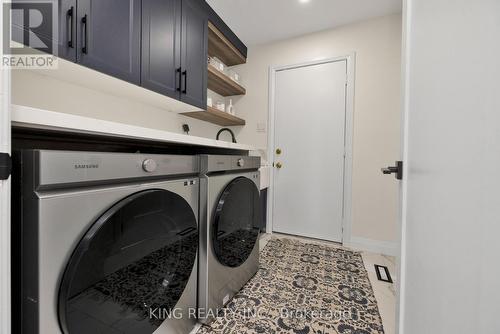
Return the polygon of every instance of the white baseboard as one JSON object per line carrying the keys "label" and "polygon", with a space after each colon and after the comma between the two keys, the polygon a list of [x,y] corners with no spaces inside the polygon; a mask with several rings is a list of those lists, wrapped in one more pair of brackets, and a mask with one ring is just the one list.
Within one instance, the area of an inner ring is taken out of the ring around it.
{"label": "white baseboard", "polygon": [[344,246],[352,248],[356,250],[366,251],[383,254],[385,255],[396,256],[398,251],[398,247],[397,242],[384,241],[364,238],[360,237],[351,237],[350,241],[347,241],[343,243]]}

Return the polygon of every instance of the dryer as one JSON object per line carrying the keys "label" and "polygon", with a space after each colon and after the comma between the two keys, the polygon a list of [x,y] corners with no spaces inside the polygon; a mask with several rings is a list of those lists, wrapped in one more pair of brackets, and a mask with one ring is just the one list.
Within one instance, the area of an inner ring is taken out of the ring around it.
{"label": "dryer", "polygon": [[16,160],[21,172],[19,176],[22,198],[16,205],[13,233],[13,259],[15,284],[14,305],[14,332],[28,334],[78,334],[101,333],[154,334],[189,333],[197,321],[187,313],[196,309],[199,186],[198,181],[198,157],[189,156],[28,150],[16,153]]}
{"label": "dryer", "polygon": [[199,320],[203,323],[209,323],[222,307],[229,301],[258,270],[259,266],[259,230],[261,215],[259,192],[260,175],[258,170],[260,166],[260,157],[211,155],[202,155],[200,159],[200,232],[199,280],[198,291],[198,309]]}

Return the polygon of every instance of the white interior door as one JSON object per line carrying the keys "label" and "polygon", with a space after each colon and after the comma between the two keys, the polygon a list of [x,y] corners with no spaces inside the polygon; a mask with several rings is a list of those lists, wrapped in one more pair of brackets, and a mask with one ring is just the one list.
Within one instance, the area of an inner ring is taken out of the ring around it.
{"label": "white interior door", "polygon": [[406,67],[406,175],[404,181],[402,260],[402,278],[400,314],[400,333],[409,334],[436,333],[469,333],[500,334],[499,302],[500,298],[500,112],[500,0],[461,1],[449,0],[407,0],[406,44],[407,48]]}
{"label": "white interior door", "polygon": [[[274,132],[275,152],[273,226],[272,231],[339,242],[342,242],[342,230],[344,190],[344,172],[347,60],[342,60],[283,69],[277,71],[275,77],[274,109],[275,113]],[[275,153],[277,149],[281,150],[280,154]]]}

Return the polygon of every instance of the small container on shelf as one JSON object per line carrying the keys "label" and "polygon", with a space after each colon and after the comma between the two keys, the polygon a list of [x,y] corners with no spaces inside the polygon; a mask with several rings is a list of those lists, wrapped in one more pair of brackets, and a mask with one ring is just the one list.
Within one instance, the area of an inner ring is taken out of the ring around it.
{"label": "small container on shelf", "polygon": [[240,74],[235,71],[231,69],[228,69],[227,71],[227,75],[234,81],[241,85],[241,78]]}
{"label": "small container on shelf", "polygon": [[219,71],[224,73],[226,69],[226,65],[219,59],[216,57],[209,57],[209,64],[215,68]]}
{"label": "small container on shelf", "polygon": [[226,112],[229,113],[229,114],[234,116],[235,114],[234,107],[232,103],[232,99],[229,100],[229,106],[228,104]]}
{"label": "small container on shelf", "polygon": [[225,112],[225,103],[220,101],[218,101],[216,105],[216,108],[221,111]]}

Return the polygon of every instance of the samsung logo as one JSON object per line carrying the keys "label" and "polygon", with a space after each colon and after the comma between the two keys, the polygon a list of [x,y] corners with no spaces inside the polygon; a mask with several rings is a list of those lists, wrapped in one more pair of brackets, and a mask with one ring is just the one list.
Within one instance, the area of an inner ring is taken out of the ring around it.
{"label": "samsung logo", "polygon": [[76,169],[94,169],[99,168],[99,165],[97,164],[75,164],[74,167]]}

